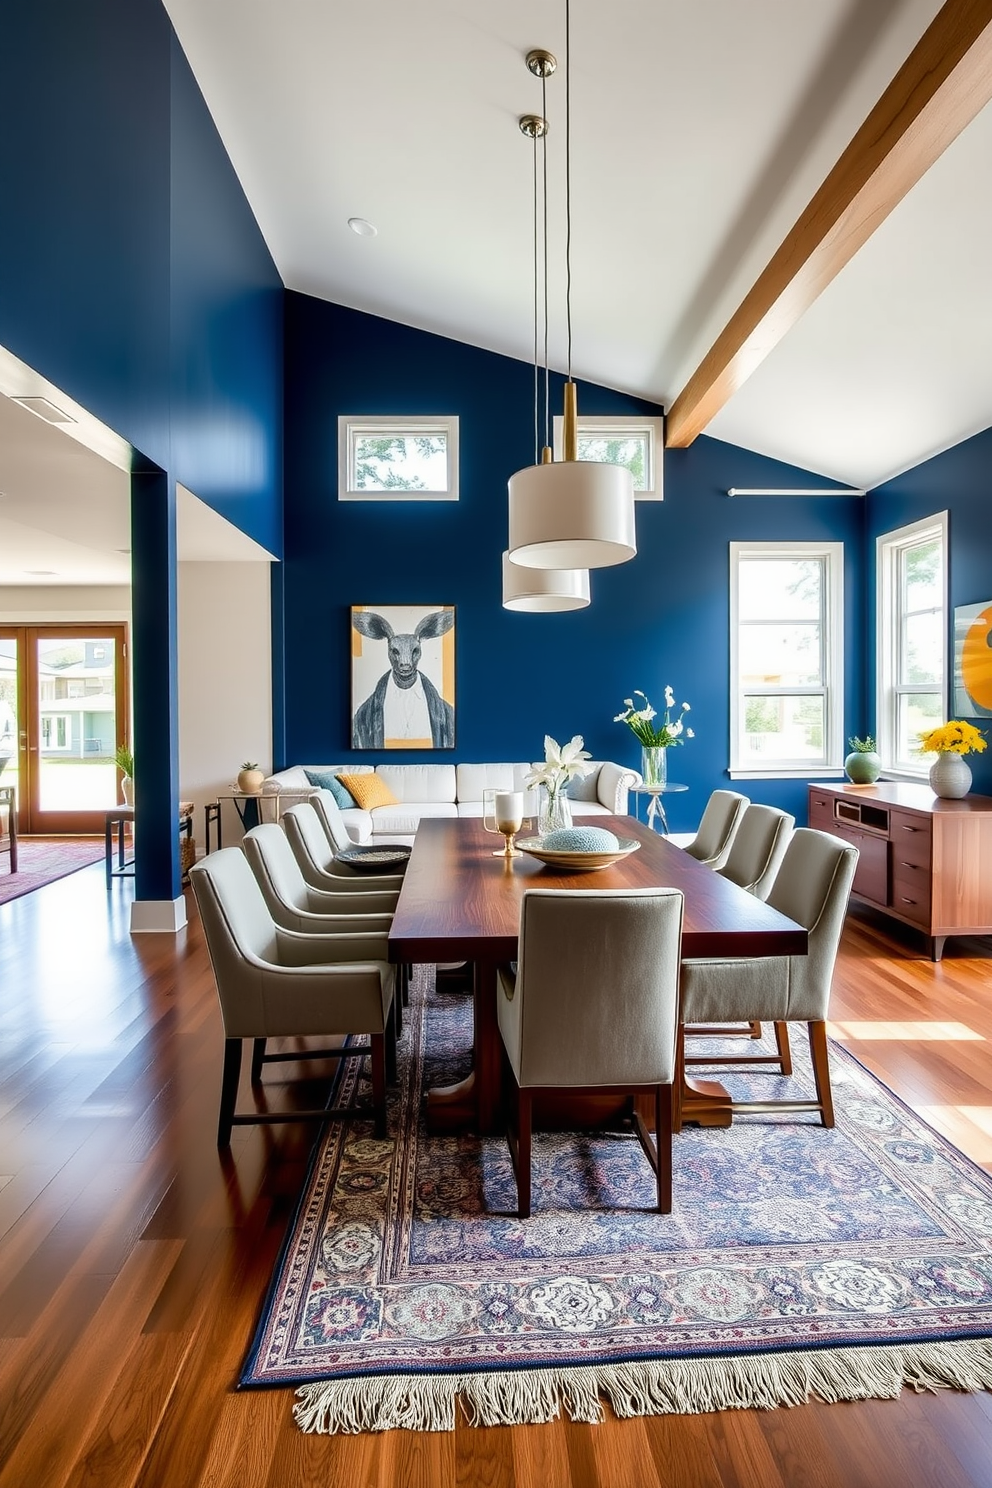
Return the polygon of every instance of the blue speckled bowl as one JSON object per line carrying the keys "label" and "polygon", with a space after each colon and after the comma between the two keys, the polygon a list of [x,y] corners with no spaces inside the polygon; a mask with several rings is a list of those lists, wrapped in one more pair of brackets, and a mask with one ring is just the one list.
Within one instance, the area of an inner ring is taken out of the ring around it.
{"label": "blue speckled bowl", "polygon": [[545,849],[557,851],[577,851],[596,852],[613,851],[619,846],[616,835],[602,828],[591,826],[574,826],[569,828],[560,828],[549,833],[542,837],[542,844]]}

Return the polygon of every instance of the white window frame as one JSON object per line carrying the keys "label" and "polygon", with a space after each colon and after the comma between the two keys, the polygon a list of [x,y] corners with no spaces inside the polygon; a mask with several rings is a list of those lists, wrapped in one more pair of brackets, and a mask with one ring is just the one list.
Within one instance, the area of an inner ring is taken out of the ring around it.
{"label": "white window frame", "polygon": [[[783,541],[779,542],[735,541],[730,543],[730,777],[735,778],[820,778],[836,776],[843,772],[844,746],[843,712],[844,706],[844,543],[836,542]],[[750,689],[745,693],[739,673],[739,568],[742,558],[814,558],[824,563],[824,580],[821,596],[821,630],[824,648],[824,677],[821,685]],[[751,692],[822,695],[824,699],[824,731],[825,759],[818,762],[785,759],[769,763],[768,768],[757,768],[749,761],[743,764],[740,746],[746,696]]]}
{"label": "white window frame", "polygon": [[[390,415],[343,415],[338,417],[338,501],[459,501],[459,419],[457,415],[402,417]],[[355,450],[357,441],[363,437],[406,437],[412,434],[419,437],[446,436],[447,466],[447,482],[445,490],[395,490],[379,491],[357,488],[355,480]]]}
{"label": "white window frame", "polygon": [[[581,435],[606,439],[627,438],[646,435],[647,456],[644,489],[635,490],[635,501],[662,501],[664,497],[664,421],[662,417],[638,416],[588,416],[578,415],[578,431]],[[563,435],[564,421],[562,415],[555,415],[553,423],[554,459],[563,459]]]}
{"label": "white window frame", "polygon": [[946,719],[948,703],[948,567],[949,533],[948,514],[946,510],[878,536],[876,543],[877,612],[876,625],[876,743],[884,773],[888,778],[926,779],[931,761],[923,758],[899,761],[895,756],[898,733],[898,699],[901,694],[929,690],[919,685],[899,684],[901,626],[899,571],[901,557],[906,550],[937,537],[941,540],[941,601],[944,639],[942,676],[940,685],[942,718]]}

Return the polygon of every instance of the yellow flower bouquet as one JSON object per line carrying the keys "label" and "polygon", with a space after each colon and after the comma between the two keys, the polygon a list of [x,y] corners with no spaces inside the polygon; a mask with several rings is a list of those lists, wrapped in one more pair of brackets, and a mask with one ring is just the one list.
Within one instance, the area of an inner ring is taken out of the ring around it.
{"label": "yellow flower bouquet", "polygon": [[972,752],[983,752],[987,747],[986,740],[975,726],[963,721],[952,720],[934,729],[920,733],[921,753],[954,754],[962,755]]}

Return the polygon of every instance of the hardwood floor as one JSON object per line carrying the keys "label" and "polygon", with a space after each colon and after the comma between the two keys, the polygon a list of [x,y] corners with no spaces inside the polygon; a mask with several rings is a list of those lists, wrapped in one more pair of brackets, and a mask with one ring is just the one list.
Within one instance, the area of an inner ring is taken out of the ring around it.
{"label": "hardwood floor", "polygon": [[[363,1488],[367,1485],[485,1485],[489,1488],[862,1488],[985,1488],[992,1483],[992,1396],[941,1394],[862,1404],[574,1425],[356,1437],[304,1437],[292,1422],[290,1391],[235,1393],[233,1387],[303,1174],[312,1127],[236,1128],[230,1159],[221,1162],[214,1146],[222,1046],[216,999],[196,916],[181,936],[128,936],[129,883],[105,889],[99,864],[0,909],[0,1488],[208,1488]],[[835,981],[835,1033],[905,1099],[986,1167],[992,1169],[992,940],[950,941],[940,965],[927,961],[921,940],[866,913],[852,913]],[[311,1102],[320,1090],[304,1081],[277,1099]]]}

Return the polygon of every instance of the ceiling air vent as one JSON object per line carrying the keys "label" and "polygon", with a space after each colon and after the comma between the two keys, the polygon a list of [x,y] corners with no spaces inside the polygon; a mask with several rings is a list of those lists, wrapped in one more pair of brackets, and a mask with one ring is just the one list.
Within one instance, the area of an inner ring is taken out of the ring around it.
{"label": "ceiling air vent", "polygon": [[51,424],[75,424],[77,420],[59,408],[45,397],[39,396],[16,397],[12,400]]}

